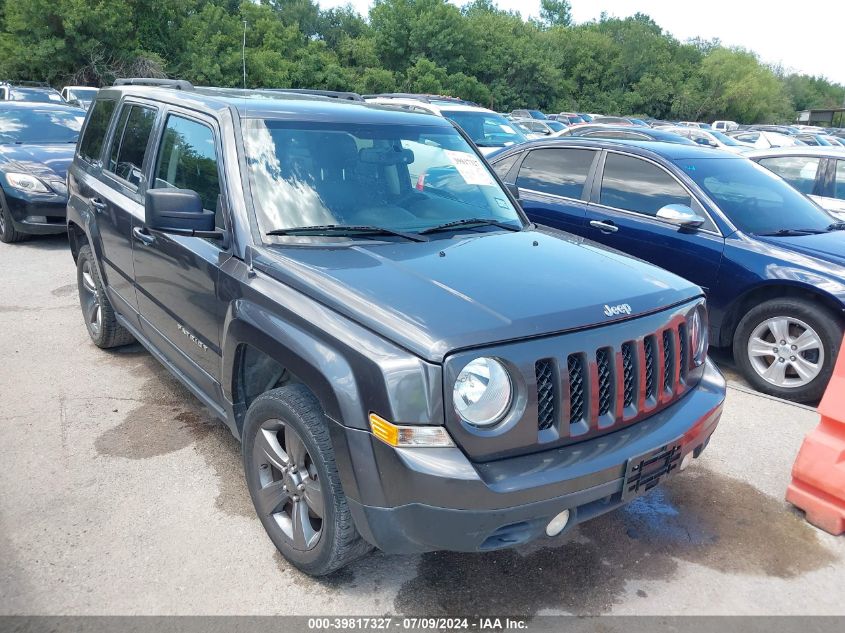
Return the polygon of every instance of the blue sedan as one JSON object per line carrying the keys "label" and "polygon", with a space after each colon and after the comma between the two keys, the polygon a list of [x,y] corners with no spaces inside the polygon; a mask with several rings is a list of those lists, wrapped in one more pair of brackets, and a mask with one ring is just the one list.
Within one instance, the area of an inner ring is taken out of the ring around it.
{"label": "blue sedan", "polygon": [[[707,148],[655,142],[559,139],[530,142],[488,157],[503,181],[518,188],[523,208],[531,220],[588,238],[661,266],[704,287],[708,297],[711,341],[715,346],[732,347],[736,363],[750,383],[763,392],[797,401],[810,402],[821,397],[832,373],[845,326],[845,226],[772,173],[741,156]],[[560,270],[560,274],[578,274],[578,270]]]}

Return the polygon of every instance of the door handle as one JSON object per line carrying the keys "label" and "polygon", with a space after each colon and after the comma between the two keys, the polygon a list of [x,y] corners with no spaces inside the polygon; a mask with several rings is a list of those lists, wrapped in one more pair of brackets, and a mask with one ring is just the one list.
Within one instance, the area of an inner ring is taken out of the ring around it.
{"label": "door handle", "polygon": [[604,233],[615,233],[619,231],[619,227],[612,223],[595,220],[589,223],[591,227],[598,229]]}
{"label": "door handle", "polygon": [[104,210],[107,206],[105,202],[99,198],[91,198],[91,204],[95,210],[100,211]]}
{"label": "door handle", "polygon": [[133,237],[144,244],[148,245],[152,244],[155,240],[154,236],[148,233],[144,227],[137,226],[132,229]]}

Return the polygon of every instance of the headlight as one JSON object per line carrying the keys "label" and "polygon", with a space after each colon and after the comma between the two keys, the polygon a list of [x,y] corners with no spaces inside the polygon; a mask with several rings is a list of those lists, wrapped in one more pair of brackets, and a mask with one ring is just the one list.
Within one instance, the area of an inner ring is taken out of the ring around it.
{"label": "headlight", "polygon": [[38,178],[29,174],[19,173],[8,173],[6,176],[7,181],[11,187],[23,191],[34,193],[50,193],[51,190]]}
{"label": "headlight", "polygon": [[453,390],[453,402],[457,413],[467,422],[476,426],[490,426],[500,421],[507,411],[511,403],[512,385],[508,372],[500,362],[492,358],[480,357],[467,364],[457,377]]}
{"label": "headlight", "polygon": [[690,340],[693,359],[695,366],[700,366],[705,362],[708,350],[709,342],[708,321],[706,313],[706,308],[702,305],[697,308],[691,317],[689,325],[690,331]]}

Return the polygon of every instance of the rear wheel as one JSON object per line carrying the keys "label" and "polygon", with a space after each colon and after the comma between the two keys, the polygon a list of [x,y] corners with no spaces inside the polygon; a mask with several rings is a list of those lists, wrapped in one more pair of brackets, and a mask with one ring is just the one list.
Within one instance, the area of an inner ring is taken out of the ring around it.
{"label": "rear wheel", "polygon": [[753,308],[739,323],[733,342],[734,358],[747,380],[759,391],[798,402],[814,402],[821,398],[833,372],[843,333],[842,322],[826,309],[803,299],[786,298],[766,302]]}
{"label": "rear wheel", "polygon": [[243,434],[243,460],[247,483],[256,511],[271,540],[287,560],[306,573],[317,576],[329,574],[370,551],[372,547],[361,539],[354,525],[340,482],[326,420],[316,399],[304,386],[294,384],[272,390],[259,396],[250,406],[246,416]]}
{"label": "rear wheel", "polygon": [[86,244],[80,249],[77,259],[77,279],[80,304],[88,333],[95,345],[102,348],[109,348],[124,345],[135,341],[132,336],[117,320],[116,316],[105,292],[90,246]]}

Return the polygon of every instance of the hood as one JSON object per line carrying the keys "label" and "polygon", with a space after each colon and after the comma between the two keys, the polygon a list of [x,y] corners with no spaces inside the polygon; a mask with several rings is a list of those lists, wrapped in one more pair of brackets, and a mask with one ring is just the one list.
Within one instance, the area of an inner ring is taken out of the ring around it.
{"label": "hood", "polygon": [[798,236],[755,236],[758,240],[805,255],[841,266],[845,266],[845,231],[831,231],[826,233]]}
{"label": "hood", "polygon": [[0,170],[7,171],[17,171],[34,175],[45,180],[65,182],[68,167],[72,161],[75,151],[75,143],[62,143],[60,144],[28,144],[0,145]]}
{"label": "hood", "polygon": [[254,267],[305,293],[425,359],[439,363],[451,351],[609,323],[660,310],[701,295],[700,288],[662,269],[569,234],[544,229],[509,232],[461,234],[451,239],[438,236],[427,243],[385,242],[342,247],[267,246],[255,250]]}

